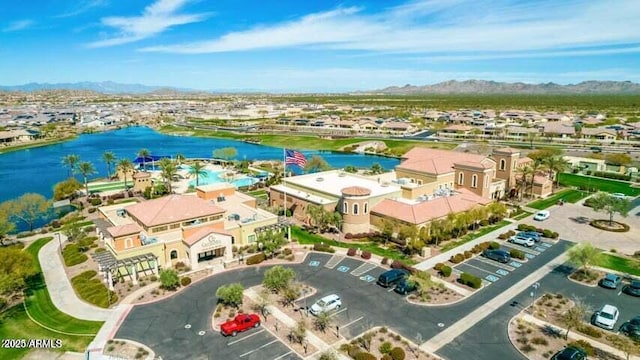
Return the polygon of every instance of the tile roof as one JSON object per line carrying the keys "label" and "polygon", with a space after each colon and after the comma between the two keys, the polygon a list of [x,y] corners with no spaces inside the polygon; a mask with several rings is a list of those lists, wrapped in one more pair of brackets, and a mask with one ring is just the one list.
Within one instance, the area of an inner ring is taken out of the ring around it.
{"label": "tile roof", "polygon": [[367,196],[371,194],[371,190],[368,189],[363,187],[357,186],[349,186],[351,187],[346,187],[341,190],[341,191],[343,195],[352,196]]}
{"label": "tile roof", "polygon": [[117,237],[127,235],[136,234],[143,230],[138,224],[134,223],[120,225],[109,227],[105,230],[113,237]]}
{"label": "tile roof", "polygon": [[415,147],[402,157],[406,159],[396,168],[424,172],[434,174],[443,174],[453,172],[454,164],[461,163],[469,164],[474,163],[476,167],[486,168],[487,160],[492,164],[493,161],[482,155],[453,151],[425,148],[419,147]]}
{"label": "tile roof", "polygon": [[197,242],[210,234],[220,234],[224,235],[231,236],[231,235],[225,232],[207,227],[204,228],[199,230],[187,237],[187,238],[183,239],[183,242],[190,247]]}
{"label": "tile roof", "polygon": [[207,201],[191,195],[169,195],[169,196],[147,201],[127,207],[126,210],[131,216],[136,218],[142,222],[145,226],[153,226],[181,221],[206,216],[223,213],[225,210]]}
{"label": "tile roof", "polygon": [[492,200],[481,197],[465,189],[459,189],[457,194],[450,196],[445,196],[412,204],[390,199],[385,199],[372,208],[371,212],[398,219],[405,222],[413,224],[420,224],[446,216],[450,213],[456,213],[469,210],[475,206],[480,205],[485,205],[491,202]]}

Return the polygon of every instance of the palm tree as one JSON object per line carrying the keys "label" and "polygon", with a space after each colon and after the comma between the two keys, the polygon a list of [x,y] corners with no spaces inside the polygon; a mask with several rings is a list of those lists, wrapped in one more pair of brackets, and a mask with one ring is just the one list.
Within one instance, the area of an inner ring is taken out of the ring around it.
{"label": "palm tree", "polygon": [[114,153],[109,151],[105,151],[102,156],[102,160],[107,164],[107,177],[110,181],[111,177],[111,167],[114,163],[116,159]]}
{"label": "palm tree", "polygon": [[522,195],[525,194],[529,184],[528,178],[531,177],[531,184],[533,184],[533,179],[535,175],[535,171],[533,167],[529,165],[524,165],[516,169],[516,173],[519,177],[518,181],[522,187],[522,191],[519,191],[520,199],[522,199]]}
{"label": "palm tree", "polygon": [[181,165],[186,159],[186,158],[183,154],[179,153],[177,153],[175,157],[176,162],[177,160],[178,165]]}
{"label": "palm tree", "polygon": [[196,186],[200,185],[199,184],[199,177],[207,177],[208,175],[207,171],[205,169],[205,165],[198,161],[196,161],[191,167],[189,170],[189,173],[191,177],[195,176],[196,182]]}
{"label": "palm tree", "polygon": [[133,172],[134,168],[134,166],[132,162],[128,159],[121,159],[118,163],[117,165],[117,169],[123,172],[125,185],[125,190],[127,187],[127,176],[129,172]]}
{"label": "palm tree", "polygon": [[[559,185],[559,173],[566,171],[570,167],[570,163],[561,156],[552,156],[547,158],[543,159],[543,162],[546,168],[549,172],[549,179],[553,182],[555,182],[556,189]],[[552,188],[553,191],[553,185]]]}
{"label": "palm tree", "polygon": [[74,175],[76,166],[80,160],[80,156],[73,154],[68,154],[62,158],[62,164],[69,167],[68,176],[68,177],[72,177]]}
{"label": "palm tree", "polygon": [[146,158],[150,156],[151,154],[149,150],[145,148],[142,149],[137,152],[137,156],[141,158],[142,160],[142,168],[144,172],[146,169]]}
{"label": "palm tree", "polygon": [[86,195],[87,196],[89,196],[88,185],[87,179],[89,175],[95,174],[96,170],[93,164],[89,161],[83,161],[78,164],[78,172],[83,176]]}
{"label": "palm tree", "polygon": [[496,201],[488,205],[487,209],[491,215],[492,216],[496,218],[503,219],[506,215],[508,210],[505,204]]}
{"label": "palm tree", "polygon": [[159,166],[161,171],[161,175],[165,180],[169,194],[172,192],[172,187],[171,182],[173,178],[177,173],[178,168],[176,164],[172,160],[167,158],[164,158],[159,161]]}

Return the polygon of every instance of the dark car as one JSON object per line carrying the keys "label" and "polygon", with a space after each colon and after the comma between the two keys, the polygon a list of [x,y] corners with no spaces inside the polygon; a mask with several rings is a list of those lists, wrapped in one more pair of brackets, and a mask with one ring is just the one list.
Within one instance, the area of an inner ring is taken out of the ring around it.
{"label": "dark car", "polygon": [[622,280],[620,276],[613,274],[607,273],[603,279],[601,279],[599,283],[602,287],[610,289],[617,289],[620,285]]}
{"label": "dark car", "polygon": [[531,238],[536,242],[540,242],[541,240],[541,234],[535,231],[523,231],[518,234],[518,235]]}
{"label": "dark car", "polygon": [[587,355],[583,350],[575,347],[568,347],[551,356],[551,360],[582,360],[586,359]]}
{"label": "dark car", "polygon": [[499,249],[491,250],[493,249],[488,249],[483,251],[482,256],[483,256],[489,259],[503,263],[507,263],[512,260],[510,255],[507,251]]}
{"label": "dark car", "polygon": [[620,332],[635,340],[640,340],[640,316],[635,317],[629,321],[622,324],[620,328],[619,329]]}
{"label": "dark car", "polygon": [[400,269],[392,269],[385,272],[380,275],[377,281],[377,284],[386,288],[392,286],[396,284],[402,280],[407,277],[408,273],[404,270]]}
{"label": "dark car", "polygon": [[395,292],[402,295],[406,295],[417,290],[418,286],[417,286],[416,282],[403,278],[403,279],[399,281],[396,285],[394,289]]}
{"label": "dark car", "polygon": [[629,284],[624,286],[622,290],[625,293],[629,295],[635,296],[639,296],[640,298],[640,280],[634,280]]}

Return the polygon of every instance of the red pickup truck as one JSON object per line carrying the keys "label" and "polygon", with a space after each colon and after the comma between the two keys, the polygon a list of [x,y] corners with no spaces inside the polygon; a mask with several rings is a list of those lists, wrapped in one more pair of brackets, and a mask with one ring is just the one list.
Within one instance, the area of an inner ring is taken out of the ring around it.
{"label": "red pickup truck", "polygon": [[256,314],[239,314],[232,320],[226,322],[221,325],[221,331],[222,335],[227,336],[236,336],[238,332],[242,332],[247,330],[253,327],[260,327],[260,317]]}

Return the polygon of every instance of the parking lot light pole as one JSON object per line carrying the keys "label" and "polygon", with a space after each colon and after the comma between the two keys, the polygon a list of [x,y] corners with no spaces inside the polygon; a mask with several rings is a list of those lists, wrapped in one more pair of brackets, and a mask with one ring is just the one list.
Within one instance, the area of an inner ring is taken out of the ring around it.
{"label": "parking lot light pole", "polygon": [[532,296],[531,309],[531,314],[533,314],[534,310],[534,306],[536,293],[538,288],[540,287],[540,283],[538,282],[537,282],[532,285],[532,289],[530,293],[531,298]]}

